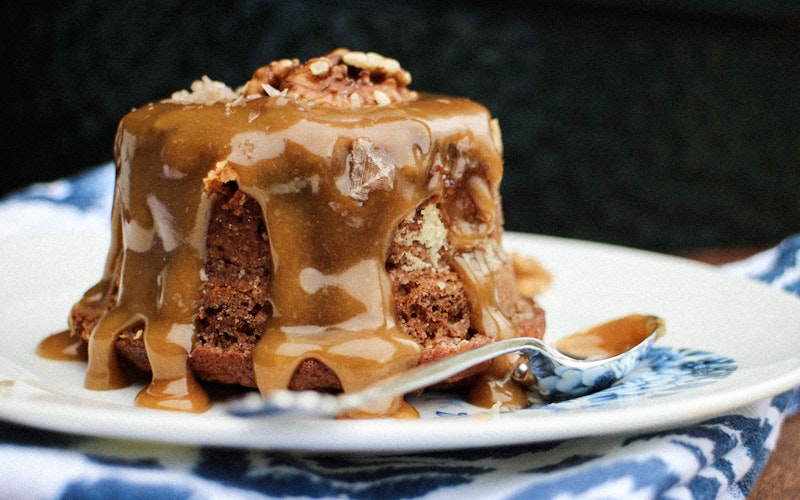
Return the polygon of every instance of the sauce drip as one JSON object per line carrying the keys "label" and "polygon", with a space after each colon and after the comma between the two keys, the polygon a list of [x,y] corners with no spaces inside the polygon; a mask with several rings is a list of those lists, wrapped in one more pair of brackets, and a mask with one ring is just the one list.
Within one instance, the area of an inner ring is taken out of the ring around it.
{"label": "sauce drip", "polygon": [[[254,350],[254,365],[259,391],[287,387],[300,361],[313,357],[331,369],[347,392],[418,364],[420,347],[397,323],[385,261],[391,239],[399,223],[427,200],[465,181],[464,196],[447,208],[456,250],[454,266],[462,277],[473,312],[474,328],[495,339],[510,336],[516,331],[499,306],[486,250],[478,243],[495,235],[495,192],[502,172],[502,163],[493,139],[488,111],[468,100],[421,95],[420,99],[361,111],[304,106],[286,98],[259,98],[235,105],[221,103],[189,106],[161,103],[148,105],[127,115],[120,124],[115,147],[117,186],[112,217],[112,243],[103,280],[84,296],[85,304],[101,303],[119,282],[117,302],[99,321],[89,339],[86,387],[103,390],[128,385],[113,349],[119,333],[139,324],[153,374],[152,382],[135,399],[138,405],[194,412],[206,410],[210,400],[187,366],[202,287],[206,235],[212,198],[207,187],[216,182],[233,182],[261,206],[273,263],[271,294],[273,312]],[[373,414],[408,413],[401,398],[367,412]],[[459,155],[447,148],[457,143]]]}
{"label": "sauce drip", "polygon": [[528,390],[511,378],[515,363],[518,359],[518,355],[509,355],[495,359],[491,368],[487,373],[481,375],[471,386],[467,396],[467,401],[472,404],[484,408],[494,408],[504,411],[520,409],[530,406],[531,400]]}
{"label": "sauce drip", "polygon": [[[587,329],[560,339],[555,345],[561,352],[578,359],[603,359],[613,357],[630,349],[640,343],[658,328],[658,336],[663,335],[663,321],[655,316],[636,314],[631,314]],[[526,389],[512,378],[512,373],[519,358],[517,354],[496,359],[491,371],[479,377],[470,389],[467,399],[470,403],[483,408],[492,408],[498,405],[504,410],[523,409],[531,404],[531,396]],[[535,376],[530,382],[535,383]]]}
{"label": "sauce drip", "polygon": [[37,347],[36,354],[42,358],[61,361],[87,361],[86,345],[81,339],[70,336],[69,329],[49,336],[42,340]]}
{"label": "sauce drip", "polygon": [[419,412],[410,404],[402,398],[395,398],[391,401],[374,403],[368,407],[350,411],[344,414],[339,415],[335,418],[342,419],[350,419],[373,418],[377,416],[390,417],[394,419],[416,419],[420,418]]}

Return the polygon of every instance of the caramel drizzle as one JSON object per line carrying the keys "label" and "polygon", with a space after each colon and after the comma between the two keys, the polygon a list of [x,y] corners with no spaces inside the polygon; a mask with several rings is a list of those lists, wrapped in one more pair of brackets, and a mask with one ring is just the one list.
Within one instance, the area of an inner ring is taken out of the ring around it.
{"label": "caramel drizzle", "polygon": [[[273,264],[272,283],[273,314],[253,354],[258,388],[263,392],[287,387],[299,363],[306,358],[316,358],[336,373],[344,391],[357,390],[369,381],[412,367],[419,361],[419,345],[408,336],[396,322],[390,281],[385,269],[386,253],[395,227],[425,198],[427,178],[422,175],[398,175],[392,188],[373,190],[364,202],[354,201],[351,196],[347,157],[353,154],[352,141],[344,138],[336,141],[330,166],[323,158],[311,156],[298,145],[289,143],[284,154],[256,169],[234,167],[238,186],[261,204],[267,227]],[[374,143],[380,136],[369,138],[369,131],[359,131],[359,138]],[[387,151],[388,156],[398,160],[400,153]],[[300,162],[294,161],[300,154],[305,158]]]}
{"label": "caramel drizzle", "polygon": [[[88,388],[101,390],[123,387],[129,384],[117,361],[114,345],[119,333],[132,326],[139,324],[145,336],[145,346],[153,373],[153,380],[137,397],[138,405],[186,411],[203,411],[211,404],[187,368],[201,283],[201,271],[205,258],[205,230],[207,226],[210,204],[201,183],[194,182],[191,176],[170,171],[162,156],[162,144],[152,138],[126,138],[123,131],[122,150],[118,155],[118,188],[115,194],[112,252],[120,252],[119,257],[109,257],[109,263],[115,258],[122,258],[117,301],[111,310],[102,317],[92,333],[88,348],[88,368],[85,384]],[[114,279],[107,264],[105,283]],[[135,146],[135,153],[126,149]],[[153,172],[155,166],[162,172]]]}
{"label": "caramel drizzle", "polygon": [[[139,324],[154,377],[136,399],[138,405],[197,412],[205,410],[210,402],[187,366],[201,291],[210,200],[203,188],[210,171],[219,181],[233,180],[261,206],[268,233],[273,265],[272,288],[273,314],[254,351],[255,378],[261,391],[287,387],[300,360],[316,357],[338,376],[346,392],[419,363],[419,346],[397,323],[385,261],[390,241],[398,224],[431,196],[441,193],[455,177],[474,175],[463,162],[467,155],[472,165],[480,165],[492,186],[471,182],[467,191],[483,225],[462,228],[454,264],[467,285],[477,329],[495,338],[510,335],[514,328],[500,310],[484,251],[471,244],[494,231],[495,192],[503,165],[493,144],[487,110],[469,101],[425,96],[421,100],[374,109],[367,113],[304,108],[290,101],[261,98],[233,108],[222,104],[191,107],[157,104],[133,112],[122,121],[116,146],[118,185],[114,206],[112,243],[103,280],[83,297],[86,302],[99,304],[119,280],[118,302],[99,322],[90,336],[86,387],[110,390],[127,384],[113,349],[120,332]],[[450,162],[441,145],[457,142],[463,150]],[[459,224],[462,218],[457,206],[448,216]],[[371,178],[364,184],[363,171],[372,168]],[[117,259],[123,259],[117,277]],[[394,411],[384,406],[377,413]]]}

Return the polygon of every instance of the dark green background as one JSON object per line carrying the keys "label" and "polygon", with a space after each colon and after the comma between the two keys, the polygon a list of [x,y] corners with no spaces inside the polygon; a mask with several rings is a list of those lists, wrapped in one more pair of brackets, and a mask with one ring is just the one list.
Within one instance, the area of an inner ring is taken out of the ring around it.
{"label": "dark green background", "polygon": [[769,244],[800,229],[800,7],[797,2],[632,0],[536,2],[513,8],[502,2],[234,1],[103,2],[86,0],[53,4],[20,2],[5,9],[0,24],[4,36],[0,149],[3,175],[2,194],[35,181],[54,179],[109,160],[117,120],[131,108],[165,96],[204,74],[237,86],[261,64],[283,56],[306,59],[340,46],[376,51],[398,59],[413,74],[415,89],[467,96],[485,104],[500,119],[506,147],[506,172],[503,189],[508,228],[664,250],[713,245]]}

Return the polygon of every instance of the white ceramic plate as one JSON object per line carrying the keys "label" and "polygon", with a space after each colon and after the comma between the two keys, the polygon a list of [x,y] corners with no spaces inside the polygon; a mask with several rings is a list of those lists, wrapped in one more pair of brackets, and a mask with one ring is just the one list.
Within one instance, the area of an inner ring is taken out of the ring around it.
{"label": "white ceramic plate", "polygon": [[3,282],[0,299],[0,419],[51,430],[98,436],[172,443],[331,452],[358,451],[393,452],[491,446],[664,429],[695,423],[800,385],[800,300],[760,284],[728,276],[709,266],[656,254],[599,244],[550,237],[507,234],[507,247],[536,257],[556,276],[552,288],[540,299],[548,314],[548,340],[633,311],[657,314],[666,319],[668,331],[651,360],[618,386],[585,398],[508,413],[492,413],[472,407],[450,394],[433,394],[413,401],[423,416],[418,420],[246,420],[228,416],[219,405],[204,414],[194,415],[138,408],[131,403],[139,387],[101,393],[82,389],[84,364],[39,359],[34,352],[41,338],[65,328],[69,307],[100,276],[107,247],[107,235],[94,232],[39,236],[0,240],[0,269]]}

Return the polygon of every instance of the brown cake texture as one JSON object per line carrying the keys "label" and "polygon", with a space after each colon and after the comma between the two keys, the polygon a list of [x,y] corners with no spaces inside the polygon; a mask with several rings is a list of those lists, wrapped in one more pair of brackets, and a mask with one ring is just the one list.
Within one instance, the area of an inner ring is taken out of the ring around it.
{"label": "brown cake texture", "polygon": [[[513,263],[501,246],[503,220],[499,194],[502,149],[497,124],[482,106],[467,100],[409,91],[410,75],[391,58],[341,49],[302,64],[295,60],[279,60],[257,70],[250,81],[236,91],[206,78],[167,100],[142,107],[122,119],[116,141],[117,184],[112,222],[112,242],[103,279],[74,306],[70,316],[71,334],[89,343],[88,388],[109,389],[126,385],[130,376],[146,375],[152,380],[136,401],[140,405],[199,412],[207,407],[200,381],[256,387],[263,391],[284,387],[332,392],[354,390],[383,376],[512,336],[543,337],[544,312],[531,297],[519,293]],[[449,381],[463,383],[490,369],[486,363]]]}

